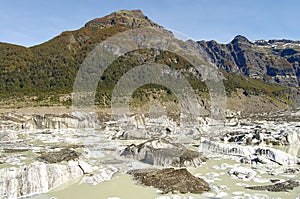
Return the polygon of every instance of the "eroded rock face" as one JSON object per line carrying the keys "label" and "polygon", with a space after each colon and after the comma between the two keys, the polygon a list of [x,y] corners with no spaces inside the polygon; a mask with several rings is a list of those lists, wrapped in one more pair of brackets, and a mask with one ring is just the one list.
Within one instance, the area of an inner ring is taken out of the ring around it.
{"label": "eroded rock face", "polygon": [[276,183],[272,185],[260,186],[249,186],[245,188],[247,189],[258,190],[262,190],[274,192],[279,192],[292,190],[296,187],[300,186],[300,183],[298,181],[292,180],[286,180],[288,181],[280,182]]}
{"label": "eroded rock face", "polygon": [[82,169],[76,164],[71,165],[49,164],[38,162],[28,165],[20,167],[15,167],[5,168],[0,170],[0,198],[9,199],[32,195],[36,194],[45,193],[54,188],[64,183],[74,179],[83,175]]}
{"label": "eroded rock face", "polygon": [[130,174],[140,183],[147,186],[151,186],[157,188],[165,193],[170,193],[168,192],[175,193],[177,192],[182,193],[202,193],[210,190],[209,184],[203,180],[194,176],[185,169],[166,168],[159,170],[160,169],[139,170],[135,170],[128,172]]}
{"label": "eroded rock face", "polygon": [[[238,34],[229,44],[220,44],[214,41],[202,41],[198,42],[199,46],[203,48],[207,53],[212,62],[216,64],[219,68],[224,69],[230,72],[237,72],[253,78],[262,79],[268,82],[276,82],[285,86],[292,86],[296,87],[299,86],[299,73],[296,72],[299,70],[299,51],[297,51],[298,42],[283,40],[277,40],[261,41],[252,43],[246,38]],[[272,78],[267,79],[263,79],[262,75],[266,75]],[[284,46],[279,48],[276,48],[280,46]],[[289,46],[289,48],[285,47],[285,46]]]}
{"label": "eroded rock face", "polygon": [[166,166],[173,166],[177,167],[190,166],[196,167],[208,159],[201,154],[201,153],[194,151],[186,149],[183,145],[179,144],[173,143],[165,139],[152,139],[138,145],[133,144],[127,147],[122,151],[120,155],[127,158],[131,158],[137,160],[153,165]]}

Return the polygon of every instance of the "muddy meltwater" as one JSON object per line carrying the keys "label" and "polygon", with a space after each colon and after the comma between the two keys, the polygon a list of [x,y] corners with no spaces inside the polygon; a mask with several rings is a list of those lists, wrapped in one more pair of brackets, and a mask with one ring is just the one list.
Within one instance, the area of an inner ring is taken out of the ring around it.
{"label": "muddy meltwater", "polygon": [[[187,168],[191,173],[206,180],[214,185],[212,188],[218,195],[213,197],[213,196],[210,192],[202,194],[161,194],[157,189],[140,185],[132,179],[132,177],[124,174],[115,176],[112,180],[103,182],[97,185],[92,185],[84,183],[80,183],[80,179],[77,180],[59,187],[44,195],[43,198],[49,198],[54,197],[60,199],[79,199],[83,198],[96,199],[118,198],[125,199],[136,199],[134,198],[151,199],[158,198],[165,199],[170,198],[185,199],[224,198],[259,198],[257,199],[266,198],[273,198],[292,199],[300,197],[300,189],[299,187],[287,192],[276,192],[260,191],[245,189],[244,187],[248,185],[267,185],[271,182],[262,182],[266,179],[300,179],[300,174],[294,175],[281,175],[275,176],[264,174],[260,175],[262,179],[260,183],[252,181],[244,181],[231,178],[227,173],[226,167],[230,167],[230,165],[239,166],[243,166],[242,164],[230,159],[217,159],[215,160],[210,160],[198,168]],[[281,147],[284,149],[288,151],[288,147]],[[300,154],[300,149],[298,152],[298,158]]]}

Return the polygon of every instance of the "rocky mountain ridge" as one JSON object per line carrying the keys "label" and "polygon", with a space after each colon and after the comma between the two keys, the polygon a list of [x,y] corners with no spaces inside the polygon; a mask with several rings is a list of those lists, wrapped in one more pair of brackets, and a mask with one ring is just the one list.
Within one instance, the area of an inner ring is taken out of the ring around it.
{"label": "rocky mountain ridge", "polygon": [[300,55],[300,41],[280,40],[274,40],[264,41],[260,40],[251,42],[245,37],[238,35],[228,44],[220,44],[214,41],[199,41],[198,44],[205,49],[212,61],[214,63],[220,68],[230,72],[243,74],[252,78],[259,79],[266,82],[278,83],[278,84],[289,87],[299,87],[300,73],[299,57]]}
{"label": "rocky mountain ridge", "polygon": [[163,27],[157,24],[152,21],[146,16],[145,16],[141,10],[130,10],[132,11],[126,10],[119,10],[121,11],[111,13],[111,14],[101,18],[97,18],[90,21],[85,24],[85,27],[108,28],[106,27],[117,25],[121,25],[128,26],[131,28],[138,28],[146,26],[151,26],[160,28],[164,28]]}
{"label": "rocky mountain ridge", "polygon": [[[75,78],[79,68],[86,57],[98,44],[119,33],[132,29],[146,27],[158,28],[170,36],[171,32],[152,21],[139,10],[122,10],[101,18],[94,19],[86,23],[84,27],[74,31],[66,31],[54,38],[42,44],[28,48],[11,44],[0,43],[0,99],[4,100],[4,104],[17,99],[16,105],[23,101],[35,102],[39,106],[44,104],[48,105],[58,104],[71,105],[70,97],[64,97],[72,92]],[[298,91],[300,74],[299,66],[300,52],[299,42],[287,40],[275,40],[251,42],[243,36],[237,36],[228,44],[220,44],[214,41],[187,41],[199,55],[204,63],[216,65],[225,75],[224,83],[228,96],[234,95],[239,96],[238,92],[240,88],[243,94],[251,100],[252,95],[275,100],[276,107],[284,107],[298,99],[300,92]],[[138,57],[131,56],[136,52],[131,53],[126,57],[113,63],[115,73],[125,73],[124,66],[132,67],[150,60],[173,67],[182,69],[183,72],[188,73],[189,69],[184,69],[187,61],[178,56],[162,52],[156,52],[142,51]],[[97,99],[104,107],[110,102],[111,88],[101,88]],[[108,72],[104,85],[115,85],[114,72]],[[189,81],[195,85],[203,85],[203,81],[198,78]],[[280,102],[284,105],[276,105]],[[193,76],[192,73],[186,76]],[[200,86],[203,91],[206,90]]]}

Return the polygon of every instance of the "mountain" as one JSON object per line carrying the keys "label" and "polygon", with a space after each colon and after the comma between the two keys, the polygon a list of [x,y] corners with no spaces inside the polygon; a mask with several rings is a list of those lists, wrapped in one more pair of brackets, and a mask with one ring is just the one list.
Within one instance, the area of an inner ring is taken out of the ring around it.
{"label": "mountain", "polygon": [[300,67],[299,63],[300,59],[300,41],[280,40],[259,41],[251,42],[245,37],[238,35],[228,44],[219,44],[214,41],[207,41],[209,42],[202,41],[198,42],[201,47],[206,50],[213,63],[215,63],[218,67],[230,72],[243,74],[252,78],[260,79],[265,82],[277,83],[284,86],[291,87],[296,87],[300,86]]}
{"label": "mountain", "polygon": [[[79,68],[86,56],[101,42],[112,36],[130,29],[150,26],[164,30],[167,34],[171,34],[161,26],[152,21],[139,10],[122,10],[101,18],[91,20],[78,30],[72,31],[66,31],[46,42],[29,48],[7,43],[0,43],[0,92],[1,106],[62,105],[71,105],[70,95],[72,91],[75,78]],[[275,40],[250,42],[244,36],[237,36],[228,44],[219,44],[214,41],[186,41],[198,51],[203,63],[217,66],[224,75],[224,82],[229,102],[229,108],[240,109],[245,109],[244,104],[248,104],[247,110],[255,110],[256,106],[265,107],[260,110],[269,110],[285,108],[294,103],[298,92],[300,73],[299,67],[300,49],[299,42],[284,40]],[[181,57],[170,52],[145,49],[129,53],[113,62],[99,82],[96,98],[97,105],[106,107],[110,105],[111,93],[119,78],[128,71],[136,66],[148,61],[168,65],[183,72],[203,103],[204,108],[210,104],[206,86],[202,79],[189,72],[193,66]],[[146,100],[163,99],[163,103],[170,101],[178,103],[177,99],[171,91],[159,85],[146,85],[136,91],[133,96],[133,103],[144,104]],[[239,103],[235,103],[238,98]]]}

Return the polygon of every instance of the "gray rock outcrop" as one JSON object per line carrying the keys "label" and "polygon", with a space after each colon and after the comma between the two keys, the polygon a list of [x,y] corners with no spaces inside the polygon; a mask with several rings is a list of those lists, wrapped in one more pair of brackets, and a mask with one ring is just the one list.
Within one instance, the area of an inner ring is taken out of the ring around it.
{"label": "gray rock outcrop", "polygon": [[278,83],[282,85],[295,87],[299,86],[299,53],[299,41],[281,40],[275,40],[251,42],[246,38],[238,34],[229,44],[220,44],[215,41],[199,41],[198,45],[207,52],[207,56],[220,68],[229,72],[240,73],[247,76],[269,82]]}

